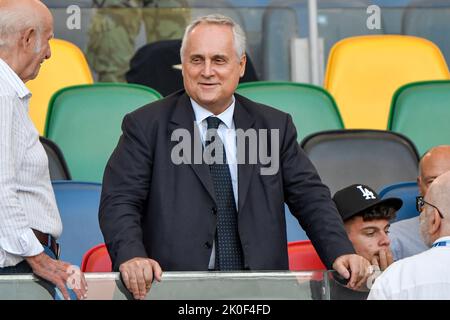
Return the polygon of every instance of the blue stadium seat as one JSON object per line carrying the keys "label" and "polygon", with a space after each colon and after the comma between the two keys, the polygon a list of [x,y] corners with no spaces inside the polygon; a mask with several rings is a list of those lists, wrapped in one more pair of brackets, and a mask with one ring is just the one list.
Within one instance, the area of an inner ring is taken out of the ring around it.
{"label": "blue stadium seat", "polygon": [[61,246],[61,260],[65,261],[81,267],[82,258],[84,253],[95,245],[104,242],[98,221],[98,213],[101,190],[101,184],[97,183],[93,183],[69,181],[53,181],[52,183],[58,207],[61,217],[63,225],[63,231],[62,235],[58,240]]}
{"label": "blue stadium seat", "polygon": [[379,193],[379,196],[382,198],[397,197],[402,199],[403,203],[402,207],[397,213],[396,219],[393,221],[398,221],[414,217],[419,215],[416,209],[415,202],[416,204],[416,198],[419,194],[418,186],[416,182],[403,182],[390,185],[383,187]]}
{"label": "blue stadium seat", "polygon": [[287,205],[285,205],[285,217],[286,221],[287,241],[291,242],[303,240],[309,240],[308,236],[307,236],[305,231],[303,230],[298,221],[291,213]]}

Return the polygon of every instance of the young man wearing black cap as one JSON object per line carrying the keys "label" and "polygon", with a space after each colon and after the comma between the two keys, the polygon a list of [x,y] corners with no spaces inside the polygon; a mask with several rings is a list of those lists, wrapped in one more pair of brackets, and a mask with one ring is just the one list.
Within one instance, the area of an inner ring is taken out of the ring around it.
{"label": "young man wearing black cap", "polygon": [[388,236],[390,221],[394,218],[396,213],[402,206],[402,200],[398,198],[394,198],[380,199],[377,193],[368,186],[360,184],[354,184],[335,193],[333,199],[342,218],[348,235],[357,253],[370,261],[372,265],[379,266],[381,272],[393,262],[393,258],[390,249],[390,240]]}
{"label": "young man wearing black cap", "polygon": [[[343,189],[335,193],[333,199],[344,222],[344,226],[357,254],[365,258],[381,271],[385,270],[389,265],[393,263],[393,258],[390,249],[390,240],[388,236],[390,221],[394,218],[396,213],[402,207],[402,200],[398,198],[394,198],[380,199],[378,195],[374,190],[367,186],[362,184],[354,184]],[[339,300],[344,299],[354,300],[367,298],[369,292],[361,292],[352,290],[338,284],[334,281],[331,281],[331,299]]]}

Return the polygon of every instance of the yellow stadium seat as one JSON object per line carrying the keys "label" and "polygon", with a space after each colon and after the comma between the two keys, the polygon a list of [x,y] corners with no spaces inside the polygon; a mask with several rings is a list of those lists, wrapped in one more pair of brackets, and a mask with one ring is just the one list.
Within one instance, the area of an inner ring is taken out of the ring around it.
{"label": "yellow stadium seat", "polygon": [[411,36],[393,35],[373,35],[346,38],[337,43],[332,49],[329,57],[324,86],[336,100],[346,128],[375,129],[386,129],[388,121],[391,100],[395,91],[401,86],[411,82],[427,80],[448,79],[449,75],[448,67],[440,50],[436,45],[425,39]]}
{"label": "yellow stadium seat", "polygon": [[93,84],[93,79],[88,64],[81,50],[76,46],[70,42],[58,39],[51,39],[50,44],[52,54],[51,58],[42,64],[41,69],[37,78],[26,83],[32,94],[30,102],[30,115],[36,127],[41,135],[43,135],[47,113],[48,105],[51,97],[55,92],[64,87],[81,84]]}

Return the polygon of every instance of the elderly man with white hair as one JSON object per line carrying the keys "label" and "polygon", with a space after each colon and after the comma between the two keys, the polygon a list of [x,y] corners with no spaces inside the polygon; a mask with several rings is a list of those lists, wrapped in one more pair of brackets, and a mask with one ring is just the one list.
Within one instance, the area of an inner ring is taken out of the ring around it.
{"label": "elderly man with white hair", "polygon": [[[68,263],[58,260],[59,247],[56,241],[62,231],[62,225],[49,177],[48,161],[37,131],[28,115],[28,105],[31,94],[24,83],[37,76],[42,63],[51,56],[49,41],[53,36],[53,18],[47,7],[38,0],[0,0],[0,274],[25,273],[33,273],[48,281],[43,281],[54,291],[54,285],[59,288],[65,298],[69,299],[69,292],[65,286],[74,269]],[[87,286],[84,278],[81,274],[79,288],[73,289],[78,299],[85,298]]]}
{"label": "elderly man with white hair", "polygon": [[450,275],[449,271],[450,261],[450,171],[436,178],[428,190],[424,198],[418,196],[417,203],[420,213],[420,232],[424,241],[430,249],[420,254],[395,262],[376,280],[368,298],[372,300],[393,299],[450,299]]}

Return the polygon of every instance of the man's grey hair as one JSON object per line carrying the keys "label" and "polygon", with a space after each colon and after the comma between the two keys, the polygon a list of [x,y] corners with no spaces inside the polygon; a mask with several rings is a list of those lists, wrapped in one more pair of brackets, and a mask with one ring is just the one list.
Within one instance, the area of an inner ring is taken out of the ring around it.
{"label": "man's grey hair", "polygon": [[0,49],[11,46],[20,36],[20,32],[28,28],[32,27],[36,28],[38,35],[42,29],[43,22],[42,18],[35,15],[30,14],[30,10],[18,10],[16,6],[10,7],[0,6]]}
{"label": "man's grey hair", "polygon": [[232,19],[226,16],[218,14],[211,14],[204,16],[200,17],[191,22],[186,28],[182,41],[180,52],[181,61],[183,61],[183,57],[185,50],[187,39],[189,35],[195,27],[201,24],[207,24],[226,25],[231,27],[233,34],[235,50],[239,60],[245,53],[246,41],[246,37],[244,32],[242,28]]}

